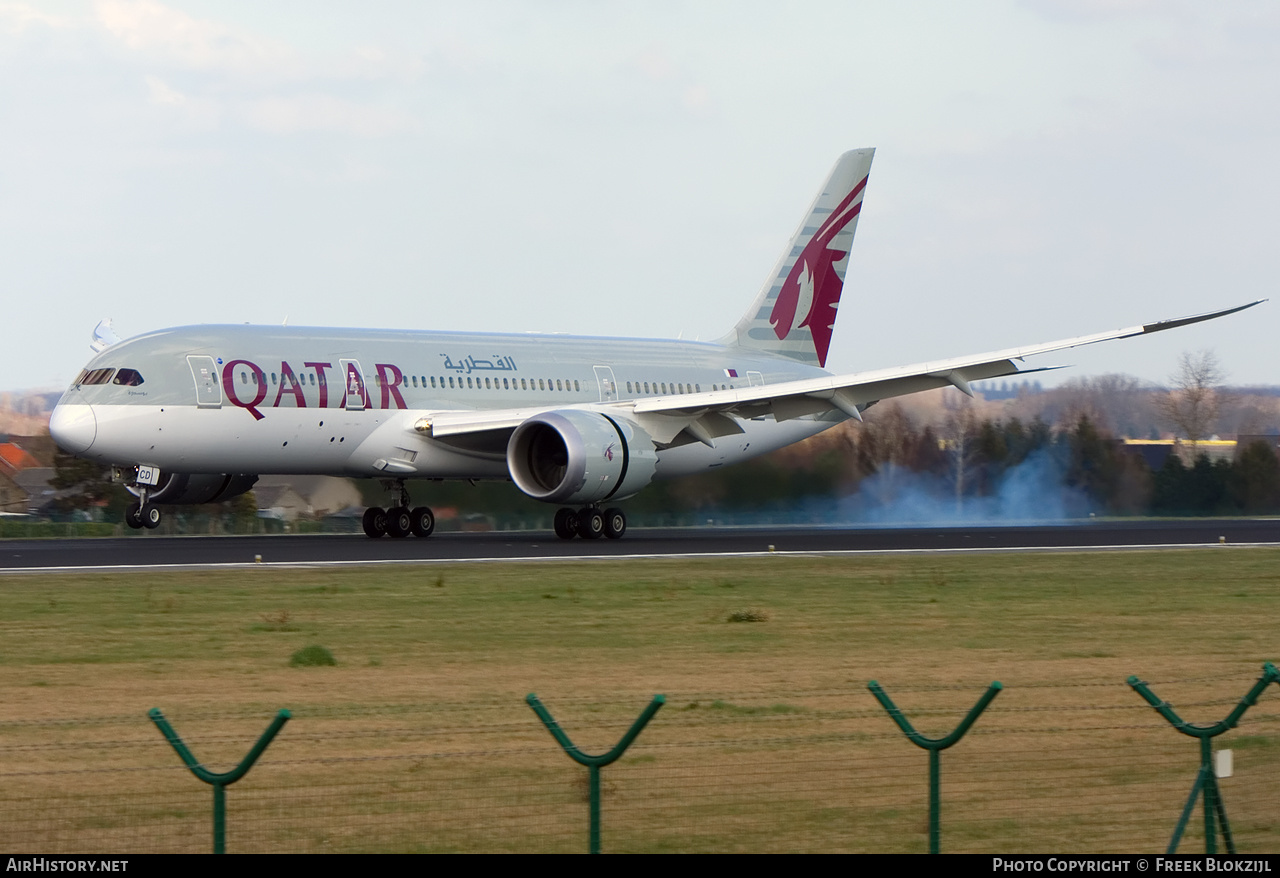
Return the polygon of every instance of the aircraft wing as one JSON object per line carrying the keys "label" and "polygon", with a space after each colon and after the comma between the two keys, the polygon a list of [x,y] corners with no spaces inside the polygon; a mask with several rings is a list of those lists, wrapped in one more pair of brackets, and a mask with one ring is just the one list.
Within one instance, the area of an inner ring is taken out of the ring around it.
{"label": "aircraft wing", "polygon": [[[675,445],[696,441],[711,445],[717,437],[743,432],[735,420],[770,416],[779,421],[836,410],[861,421],[861,410],[880,400],[951,385],[971,396],[970,382],[1060,368],[1059,366],[1020,368],[1017,362],[1031,356],[1107,341],[1149,334],[1221,317],[1258,305],[1266,299],[1227,309],[1072,338],[974,355],[870,371],[696,393],[643,398],[595,405],[634,418],[662,444]],[[546,410],[542,408],[439,412],[418,419],[414,426],[416,432],[442,439],[449,437],[464,446],[470,434],[487,434],[497,441],[533,414]]]}
{"label": "aircraft wing", "polygon": [[652,413],[670,414],[707,412],[747,418],[770,414],[781,420],[835,409],[860,420],[859,410],[879,400],[951,385],[972,396],[969,382],[1063,367],[1020,368],[1016,362],[1030,356],[1163,331],[1232,314],[1260,304],[1266,299],[1227,309],[1072,338],[973,355],[892,368],[758,386],[740,387],[733,390],[639,399],[630,404],[637,414]]}

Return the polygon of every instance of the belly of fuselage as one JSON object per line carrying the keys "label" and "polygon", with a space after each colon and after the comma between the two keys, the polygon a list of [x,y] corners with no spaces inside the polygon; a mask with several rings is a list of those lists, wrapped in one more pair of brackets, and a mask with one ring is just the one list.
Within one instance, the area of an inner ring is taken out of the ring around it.
{"label": "belly of fuselage", "polygon": [[[258,421],[243,409],[232,407],[212,409],[170,405],[95,405],[73,407],[79,440],[90,442],[80,455],[116,465],[143,464],[159,467],[162,471],[198,473],[235,472],[429,478],[507,478],[506,460],[498,454],[477,454],[421,436],[412,430],[413,414],[408,411],[277,409]],[[713,448],[697,442],[659,451],[656,478],[674,478],[731,465],[774,451],[825,430],[833,424],[804,418],[778,423],[770,419],[742,421],[743,433],[716,438]]]}

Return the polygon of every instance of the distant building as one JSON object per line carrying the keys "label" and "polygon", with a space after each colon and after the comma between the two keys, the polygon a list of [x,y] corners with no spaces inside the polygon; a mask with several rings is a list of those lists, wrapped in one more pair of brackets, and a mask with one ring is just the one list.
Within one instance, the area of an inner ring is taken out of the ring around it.
{"label": "distant building", "polygon": [[266,475],[260,477],[253,489],[260,514],[269,513],[271,517],[292,521],[298,518],[319,519],[353,506],[364,508],[360,492],[349,479],[327,476],[298,476]]}
{"label": "distant building", "polygon": [[40,467],[40,461],[33,455],[14,442],[0,442],[0,472],[10,476],[25,469]]}
{"label": "distant building", "polygon": [[261,487],[255,485],[253,495],[257,504],[259,517],[276,519],[286,521],[294,521],[307,514],[308,502],[289,485],[276,485]]}
{"label": "distant building", "polygon": [[53,501],[60,496],[60,492],[53,488],[50,483],[56,473],[52,467],[32,467],[23,470],[12,476],[12,481],[24,492],[26,509],[18,510],[5,510],[9,511],[20,511],[25,513],[46,515],[53,511]]}
{"label": "distant building", "polygon": [[0,512],[16,514],[24,514],[28,512],[27,503],[27,493],[7,474],[0,472]]}
{"label": "distant building", "polygon": [[1005,380],[998,383],[994,381],[977,382],[972,385],[972,389],[980,393],[985,400],[992,401],[1016,399],[1025,395],[1039,394],[1044,392],[1040,381],[1031,382],[1024,379],[1022,382],[1010,382]]}
{"label": "distant building", "polygon": [[1186,466],[1193,466],[1196,458],[1202,455],[1207,456],[1211,462],[1235,459],[1237,448],[1237,441],[1215,439],[1201,440],[1193,444],[1187,441],[1178,439],[1123,439],[1123,445],[1126,450],[1141,456],[1153,472],[1163,467],[1171,455],[1177,454]]}

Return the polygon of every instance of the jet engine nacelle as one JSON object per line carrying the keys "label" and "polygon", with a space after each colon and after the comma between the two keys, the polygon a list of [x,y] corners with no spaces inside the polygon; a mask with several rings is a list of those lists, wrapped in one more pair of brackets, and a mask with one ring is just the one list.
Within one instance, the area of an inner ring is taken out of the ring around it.
{"label": "jet engine nacelle", "polygon": [[651,437],[641,427],[627,420],[595,411],[576,409],[565,409],[538,414],[519,424],[509,441],[507,451],[508,469],[515,484],[530,497],[550,503],[598,503],[612,498],[621,499],[637,492],[653,479],[657,462],[656,447]]}
{"label": "jet engine nacelle", "polygon": [[[221,502],[243,494],[251,489],[258,479],[257,474],[200,474],[171,473],[163,475],[159,485],[147,491],[147,504],[186,505]],[[139,490],[130,486],[129,491],[137,497]]]}

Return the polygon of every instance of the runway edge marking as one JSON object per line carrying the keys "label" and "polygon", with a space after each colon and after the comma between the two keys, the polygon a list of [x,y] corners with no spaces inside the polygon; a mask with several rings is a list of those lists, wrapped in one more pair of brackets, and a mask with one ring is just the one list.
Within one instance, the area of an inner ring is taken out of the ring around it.
{"label": "runway edge marking", "polygon": [[1086,546],[989,547],[914,549],[859,549],[822,551],[788,550],[740,552],[644,553],[617,555],[570,555],[463,558],[375,559],[367,560],[215,562],[196,564],[102,565],[3,568],[0,575],[85,572],[129,572],[152,571],[275,569],[319,569],[370,566],[427,566],[445,564],[543,563],[585,561],[615,561],[784,557],[822,557],[996,553],[1048,553],[1142,551],[1207,548],[1222,549],[1276,547],[1276,542],[1239,542],[1226,544],[1211,542],[1148,545],[1137,544]]}

